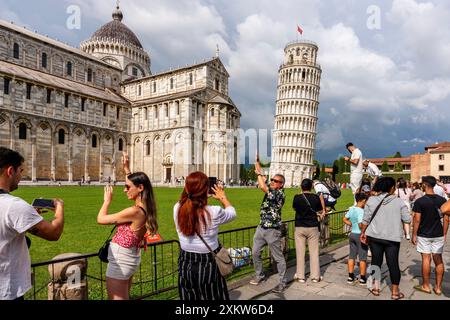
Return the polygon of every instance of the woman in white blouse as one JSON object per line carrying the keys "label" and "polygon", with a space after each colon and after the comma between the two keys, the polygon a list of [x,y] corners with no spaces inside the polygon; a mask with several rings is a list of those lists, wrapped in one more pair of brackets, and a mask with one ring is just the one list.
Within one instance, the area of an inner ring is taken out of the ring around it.
{"label": "woman in white blouse", "polygon": [[180,300],[230,300],[225,279],[220,273],[214,257],[209,248],[216,253],[221,249],[218,239],[219,226],[236,219],[236,211],[228,200],[222,187],[216,185],[211,188],[213,192],[212,197],[220,201],[223,207],[207,205],[209,185],[207,176],[200,172],[194,172],[188,176],[180,200],[174,207],[174,219],[180,242],[181,252],[178,260],[179,272],[179,278],[178,283]]}

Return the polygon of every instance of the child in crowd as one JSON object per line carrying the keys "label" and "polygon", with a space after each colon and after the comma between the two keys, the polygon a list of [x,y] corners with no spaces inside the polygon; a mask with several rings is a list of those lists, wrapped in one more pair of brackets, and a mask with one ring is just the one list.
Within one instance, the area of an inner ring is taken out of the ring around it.
{"label": "child in crowd", "polygon": [[350,252],[348,262],[348,273],[349,271],[347,282],[352,285],[356,279],[354,273],[355,261],[358,256],[359,258],[359,266],[360,276],[359,281],[360,285],[366,285],[366,272],[367,264],[368,246],[360,242],[360,236],[361,232],[360,225],[362,221],[364,213],[364,209],[368,196],[364,193],[357,193],[355,196],[356,206],[351,207],[343,219],[344,223],[352,228],[351,232],[349,235]]}

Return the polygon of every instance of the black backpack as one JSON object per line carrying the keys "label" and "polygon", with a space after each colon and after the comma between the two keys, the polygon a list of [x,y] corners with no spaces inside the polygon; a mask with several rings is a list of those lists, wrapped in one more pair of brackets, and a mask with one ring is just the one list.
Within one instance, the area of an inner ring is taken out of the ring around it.
{"label": "black backpack", "polygon": [[331,197],[338,199],[341,195],[341,191],[339,187],[334,181],[330,180],[326,181],[322,181],[321,183],[329,190]]}

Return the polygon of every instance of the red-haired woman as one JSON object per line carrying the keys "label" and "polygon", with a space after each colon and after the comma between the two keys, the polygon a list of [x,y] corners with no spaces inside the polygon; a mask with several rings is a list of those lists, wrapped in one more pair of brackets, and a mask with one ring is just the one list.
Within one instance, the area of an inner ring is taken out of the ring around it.
{"label": "red-haired woman", "polygon": [[213,255],[199,236],[199,234],[214,252],[218,252],[220,248],[218,238],[218,230],[220,225],[230,222],[236,218],[236,212],[228,200],[222,186],[212,186],[213,193],[212,197],[220,201],[224,207],[207,205],[209,185],[207,176],[199,171],[189,175],[186,179],[185,187],[182,193],[180,201],[174,206],[174,219],[180,242],[181,250],[178,261],[179,269],[179,278],[178,283],[180,300],[230,300],[225,279],[220,273]]}

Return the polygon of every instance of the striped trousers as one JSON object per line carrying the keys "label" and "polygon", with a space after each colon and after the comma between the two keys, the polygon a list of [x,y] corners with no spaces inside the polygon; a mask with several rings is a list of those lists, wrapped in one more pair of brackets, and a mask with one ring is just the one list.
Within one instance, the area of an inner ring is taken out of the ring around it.
{"label": "striped trousers", "polygon": [[178,261],[179,276],[178,281],[179,294],[180,300],[229,300],[228,291],[226,281],[220,273],[213,256],[211,253],[204,254],[189,252],[181,250]]}

